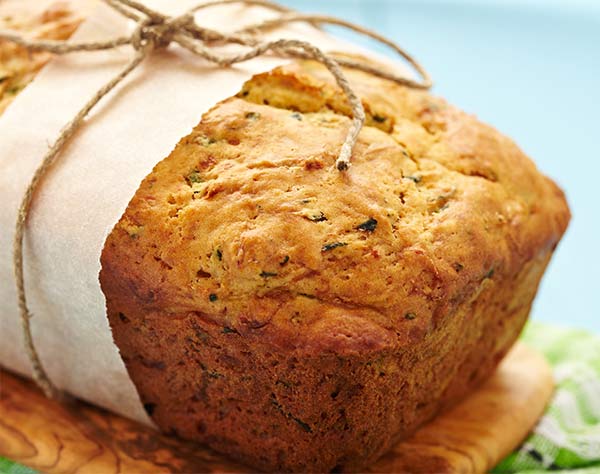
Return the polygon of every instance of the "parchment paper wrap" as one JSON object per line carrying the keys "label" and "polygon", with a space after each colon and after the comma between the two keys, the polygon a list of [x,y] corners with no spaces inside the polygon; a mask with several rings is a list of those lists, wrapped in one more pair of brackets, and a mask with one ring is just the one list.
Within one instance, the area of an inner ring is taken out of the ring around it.
{"label": "parchment paper wrap", "polygon": [[[33,316],[32,325],[35,344],[50,377],[57,386],[79,397],[131,418],[150,423],[113,341],[105,313],[105,300],[98,283],[99,259],[105,238],[122,214],[141,181],[201,119],[201,115],[217,102],[237,93],[250,75],[268,70],[287,60],[262,57],[229,69],[219,69],[177,47],[171,47],[168,51],[156,52],[98,107],[84,127],[66,147],[58,163],[44,180],[34,202],[26,234],[24,251],[26,291]],[[125,47],[119,50],[74,54],[57,58],[23,91],[0,119],[0,309],[1,325],[0,364],[12,370],[30,377],[30,366],[23,345],[12,266],[12,244],[17,208],[28,182],[50,143],[54,141],[60,129],[95,92],[121,68],[132,55],[132,49]],[[76,40],[104,39],[131,31],[134,25],[101,3],[75,35]],[[226,32],[274,15],[262,8],[229,5],[202,12],[201,23]],[[357,51],[356,47],[340,42],[304,23],[270,33],[270,37],[302,38],[326,50]],[[188,0],[153,0],[145,3],[166,13],[177,14],[199,2]]]}

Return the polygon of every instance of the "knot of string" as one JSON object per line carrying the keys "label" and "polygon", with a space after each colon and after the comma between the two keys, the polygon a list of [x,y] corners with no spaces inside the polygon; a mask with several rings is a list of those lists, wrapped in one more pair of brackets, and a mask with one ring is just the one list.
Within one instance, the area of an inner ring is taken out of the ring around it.
{"label": "knot of string", "polygon": [[193,27],[194,22],[194,18],[192,14],[187,13],[176,18],[157,18],[159,19],[148,18],[138,23],[131,37],[131,44],[135,50],[139,50],[147,47],[154,50],[167,48],[174,40],[175,35],[180,32],[185,32],[187,27]]}
{"label": "knot of string", "polygon": [[[33,51],[45,51],[60,55],[74,52],[107,50],[130,44],[135,53],[126,66],[96,92],[63,128],[35,171],[25,192],[18,211],[13,246],[13,262],[21,322],[26,352],[32,364],[32,374],[35,381],[48,397],[60,399],[61,393],[46,373],[33,341],[30,322],[32,316],[28,307],[24,279],[23,254],[23,240],[29,211],[35,190],[66,144],[98,102],[130,74],[152,51],[166,48],[174,43],[218,66],[226,67],[269,53],[284,57],[311,59],[319,62],[327,68],[345,95],[352,110],[352,119],[335,164],[335,169],[342,172],[349,168],[352,153],[365,120],[364,107],[343,72],[342,67],[357,69],[411,88],[428,89],[432,86],[430,76],[416,60],[391,40],[360,26],[332,16],[302,14],[267,0],[210,0],[190,9],[180,16],[173,17],[151,9],[136,0],[102,0],[111,8],[135,22],[136,26],[131,34],[102,41],[86,42],[75,42],[28,39],[16,32],[0,30],[0,39],[11,41]],[[260,33],[295,22],[305,22],[316,26],[333,25],[345,28],[385,44],[402,57],[417,72],[418,80],[401,76],[385,68],[351,59],[331,56],[309,42],[292,39],[262,40]],[[280,14],[274,18],[251,25],[232,33],[221,32],[196,24],[195,14],[201,10],[226,4],[239,4],[249,6],[260,6]],[[237,44],[244,48],[240,53],[232,54],[219,52],[214,45]]]}

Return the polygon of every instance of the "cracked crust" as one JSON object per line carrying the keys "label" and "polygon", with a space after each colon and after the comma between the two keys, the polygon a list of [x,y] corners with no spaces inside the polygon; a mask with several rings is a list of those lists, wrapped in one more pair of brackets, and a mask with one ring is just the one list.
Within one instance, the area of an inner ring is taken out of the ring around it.
{"label": "cracked crust", "polygon": [[271,470],[327,471],[361,469],[447,404],[460,397],[491,372],[517,336],[525,320],[545,267],[568,223],[569,212],[562,192],[508,138],[437,98],[355,71],[346,72],[364,104],[368,117],[347,173],[332,168],[349,123],[347,103],[324,69],[311,61],[300,61],[251,78],[237,96],[216,105],[143,182],[124,215],[109,236],[102,256],[101,279],[115,340],[149,412],[161,428],[200,441],[258,467]]}

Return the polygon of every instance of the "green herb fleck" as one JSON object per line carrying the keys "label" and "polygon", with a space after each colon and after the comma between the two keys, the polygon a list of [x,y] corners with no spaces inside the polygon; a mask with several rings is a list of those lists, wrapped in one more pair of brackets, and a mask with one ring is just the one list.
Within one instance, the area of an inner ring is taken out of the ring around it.
{"label": "green herb fleck", "polygon": [[438,208],[433,212],[439,212],[448,208],[449,206],[449,200],[453,197],[456,192],[456,191],[455,187],[449,191],[436,197],[433,200],[437,206]]}
{"label": "green herb fleck", "polygon": [[263,278],[273,277],[277,276],[277,273],[265,271],[264,270],[258,275],[261,276]]}
{"label": "green herb fleck", "polygon": [[408,320],[413,320],[417,318],[416,314],[412,312],[409,312],[404,315],[404,318]]}
{"label": "green herb fleck", "polygon": [[461,272],[464,268],[464,267],[461,263],[455,262],[452,266],[457,273]]}
{"label": "green herb fleck", "polygon": [[216,143],[217,140],[215,138],[206,136],[204,135],[200,135],[195,138],[195,142],[203,146],[208,146],[212,144]]}
{"label": "green herb fleck", "polygon": [[225,334],[230,334],[232,333],[239,334],[237,330],[229,327],[224,327],[222,332]]}
{"label": "green herb fleck", "polygon": [[195,170],[188,174],[186,178],[186,180],[190,185],[198,183],[200,183],[203,181],[201,176],[198,170]]}
{"label": "green herb fleck", "polygon": [[286,255],[282,261],[280,262],[279,263],[280,266],[282,266],[286,265],[289,261],[290,259],[289,255]]}
{"label": "green herb fleck", "polygon": [[357,227],[358,230],[372,232],[376,229],[378,222],[377,220],[371,217],[369,219],[358,226]]}
{"label": "green herb fleck", "polygon": [[212,293],[209,295],[209,299],[212,303],[213,302],[217,301],[218,297],[216,294]]}
{"label": "green herb fleck", "polygon": [[220,249],[216,249],[216,255],[218,260],[221,261],[222,259],[222,251]]}
{"label": "green herb fleck", "polygon": [[271,394],[271,404],[283,414],[285,414],[281,405],[276,399],[274,394]]}
{"label": "green herb fleck", "polygon": [[255,112],[247,112],[244,117],[250,120],[257,120],[260,116],[260,114]]}
{"label": "green herb fleck", "polygon": [[322,211],[318,211],[320,212],[317,214],[312,214],[306,217],[310,220],[314,222],[320,222],[329,220],[327,218]]}
{"label": "green herb fleck", "polygon": [[291,117],[299,121],[302,121],[303,119],[302,115],[298,112],[295,112],[291,114]]}
{"label": "green herb fleck", "polygon": [[321,251],[324,252],[332,250],[339,247],[347,246],[348,244],[344,242],[331,242],[333,243],[326,244],[322,246]]}
{"label": "green herb fleck", "polygon": [[419,175],[415,176],[407,175],[409,176],[404,176],[405,179],[408,179],[413,181],[413,182],[418,184],[419,183],[422,181],[422,176]]}
{"label": "green herb fleck", "polygon": [[279,378],[276,382],[276,385],[281,385],[285,387],[285,388],[289,388],[291,387],[291,383],[287,381],[280,379]]}
{"label": "green herb fleck", "polygon": [[386,121],[388,119],[384,116],[380,116],[382,115],[375,114],[374,116],[373,114],[373,120],[378,123],[382,123]]}
{"label": "green herb fleck", "polygon": [[433,212],[438,213],[445,210],[449,207],[449,203],[448,202],[444,202],[444,204],[436,210]]}
{"label": "green herb fleck", "polygon": [[6,90],[7,95],[15,95],[23,89],[23,86],[18,85],[14,85]]}
{"label": "green herb fleck", "polygon": [[127,226],[126,231],[130,238],[134,240],[139,238],[140,234],[143,230],[143,226],[132,225],[128,227]]}
{"label": "green herb fleck", "polygon": [[492,278],[495,272],[495,270],[496,269],[492,268],[484,275],[485,280],[486,279]]}
{"label": "green herb fleck", "polygon": [[208,372],[208,376],[211,378],[216,379],[225,377],[224,376],[224,375],[214,370],[212,370]]}
{"label": "green herb fleck", "polygon": [[[271,398],[270,402],[285,418],[294,420],[305,432],[312,433],[311,427],[306,423],[300,419],[295,417],[290,413],[285,411],[280,403],[276,399],[274,394],[271,394]],[[279,379],[278,381],[275,383],[279,383]]]}
{"label": "green herb fleck", "polygon": [[298,293],[299,296],[301,296],[311,299],[316,299],[316,296],[311,294],[303,293]]}
{"label": "green herb fleck", "polygon": [[292,416],[292,419],[305,431],[309,433],[312,433],[312,430],[308,424],[297,418]]}

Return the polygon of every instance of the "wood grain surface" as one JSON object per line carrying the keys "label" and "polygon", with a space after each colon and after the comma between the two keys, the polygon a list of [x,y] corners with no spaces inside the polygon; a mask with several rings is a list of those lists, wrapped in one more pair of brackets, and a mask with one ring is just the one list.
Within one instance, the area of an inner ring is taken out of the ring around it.
{"label": "wood grain surface", "polygon": [[[248,468],[230,461],[202,446],[161,435],[151,429],[82,402],[73,400],[63,404],[48,400],[29,381],[0,370],[0,454],[46,473],[86,473],[101,474],[171,472],[175,473],[252,472]],[[400,443],[373,466],[371,472],[406,472],[423,473],[439,472],[466,473],[485,472],[496,464],[522,441],[541,415],[552,393],[553,383],[550,369],[543,357],[519,343],[502,363],[496,373],[471,396],[424,427],[411,438]]]}

